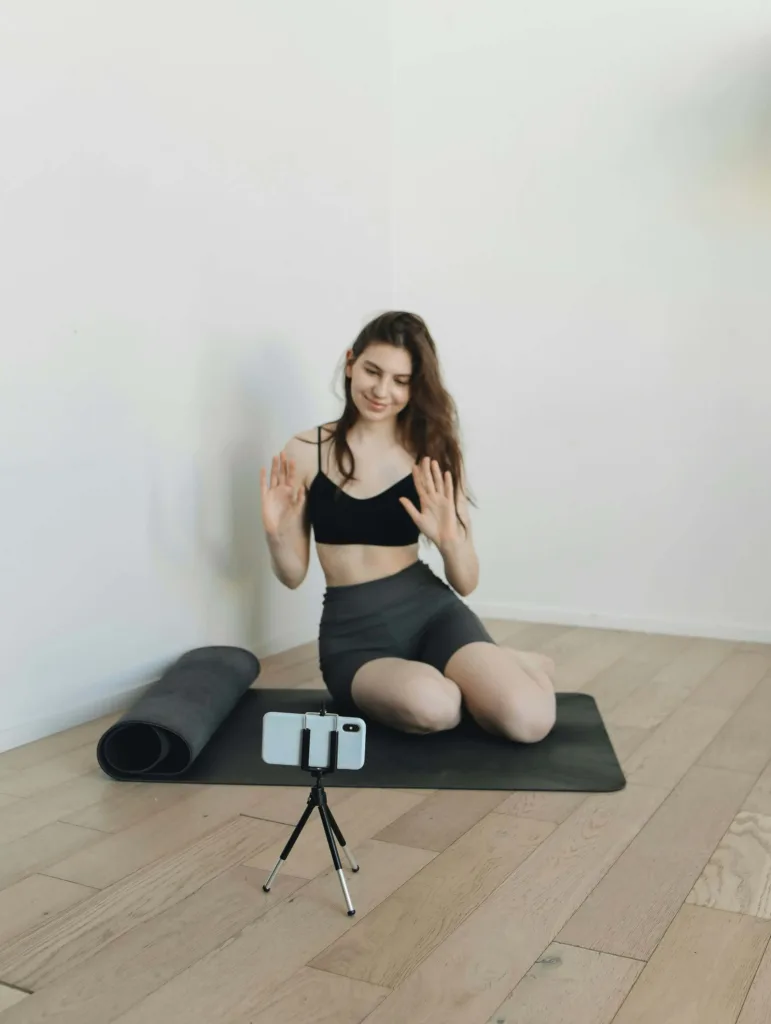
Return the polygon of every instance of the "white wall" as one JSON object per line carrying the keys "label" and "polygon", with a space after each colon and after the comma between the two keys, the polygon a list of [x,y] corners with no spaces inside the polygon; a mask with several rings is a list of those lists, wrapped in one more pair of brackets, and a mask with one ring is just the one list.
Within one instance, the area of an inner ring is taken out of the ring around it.
{"label": "white wall", "polygon": [[771,143],[766,0],[695,0],[679,6],[646,0],[529,3],[393,0],[389,9],[346,0],[207,4],[167,0],[119,6],[91,0],[6,0],[0,11],[0,245],[2,345],[0,404],[0,749],[100,713],[177,653],[199,644],[242,643],[262,655],[316,635],[323,584],[315,558],[305,587],[288,593],[270,574],[259,521],[258,471],[290,434],[336,413],[331,372],[362,321],[393,303],[428,316],[462,413],[472,483],[481,506],[476,518],[483,577],[472,602],[482,613],[771,639],[769,338],[771,334]]}
{"label": "white wall", "polygon": [[207,4],[165,0],[116,5],[89,0],[6,0],[0,12],[0,242],[2,342],[0,397],[0,750],[104,711],[169,659],[196,645],[240,642],[260,655],[313,637],[320,613],[322,579],[315,559],[305,587],[288,592],[271,576],[260,524],[259,469],[292,433],[334,415],[333,368],[366,317],[389,305],[391,290],[388,221],[388,47],[386,14],[346,0]]}
{"label": "white wall", "polygon": [[698,0],[677,4],[639,0],[555,0],[543,2],[393,0],[395,138],[392,236],[396,279],[395,302],[422,312],[434,329],[465,426],[471,481],[481,505],[476,520],[482,571],[480,586],[470,603],[481,613],[771,640],[771,405],[768,398],[771,369],[771,11],[766,0]]}

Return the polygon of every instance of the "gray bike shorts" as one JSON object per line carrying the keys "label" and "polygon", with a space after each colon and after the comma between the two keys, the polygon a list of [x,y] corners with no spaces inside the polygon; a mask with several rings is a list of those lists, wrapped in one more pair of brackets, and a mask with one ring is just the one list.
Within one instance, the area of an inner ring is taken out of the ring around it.
{"label": "gray bike shorts", "polygon": [[364,664],[379,658],[399,658],[430,664],[442,674],[453,653],[471,642],[495,642],[479,618],[444,581],[439,578],[426,563],[419,560],[394,575],[359,584],[327,588],[324,595],[319,637],[319,664],[324,682],[336,704],[348,710],[356,708],[350,694],[354,676]]}

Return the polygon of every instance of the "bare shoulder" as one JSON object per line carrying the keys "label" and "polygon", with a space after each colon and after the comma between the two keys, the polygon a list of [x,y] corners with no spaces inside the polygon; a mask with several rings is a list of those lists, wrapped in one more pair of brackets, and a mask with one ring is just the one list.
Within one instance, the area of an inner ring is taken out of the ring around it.
{"label": "bare shoulder", "polygon": [[332,423],[322,424],[298,433],[292,438],[290,443],[299,442],[298,446],[310,444],[316,446],[318,443],[320,432],[321,442],[323,443],[331,438],[336,423]]}
{"label": "bare shoulder", "polygon": [[330,424],[323,424],[319,427],[314,427],[297,433],[288,440],[284,448],[287,457],[294,459],[300,476],[308,486],[318,470],[318,453],[319,431],[322,445],[332,436],[332,429],[335,423]]}

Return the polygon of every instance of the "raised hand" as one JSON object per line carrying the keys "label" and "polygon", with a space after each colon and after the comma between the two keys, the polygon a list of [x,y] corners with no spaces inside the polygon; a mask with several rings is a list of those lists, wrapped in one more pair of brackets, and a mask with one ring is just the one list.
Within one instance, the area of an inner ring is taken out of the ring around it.
{"label": "raised hand", "polygon": [[269,484],[268,486],[266,470],[262,467],[260,477],[262,508],[262,518],[264,529],[269,535],[282,536],[289,530],[298,525],[303,515],[307,493],[304,485],[297,486],[295,461],[287,458],[283,450],[278,456],[273,456]]}
{"label": "raised hand", "polygon": [[406,498],[399,499],[402,504],[422,533],[439,548],[458,540],[460,535],[456,513],[452,475],[448,470],[442,475],[438,462],[426,456],[413,470],[413,476],[420,501],[420,510],[416,509],[412,502]]}

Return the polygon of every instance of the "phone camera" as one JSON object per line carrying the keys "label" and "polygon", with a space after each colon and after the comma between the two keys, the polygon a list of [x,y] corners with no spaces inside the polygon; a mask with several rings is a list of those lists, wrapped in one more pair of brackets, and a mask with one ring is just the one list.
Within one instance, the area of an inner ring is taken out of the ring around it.
{"label": "phone camera", "polygon": [[343,731],[352,732],[356,732],[360,731],[359,725],[354,723],[347,723],[343,725]]}

